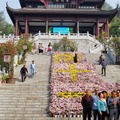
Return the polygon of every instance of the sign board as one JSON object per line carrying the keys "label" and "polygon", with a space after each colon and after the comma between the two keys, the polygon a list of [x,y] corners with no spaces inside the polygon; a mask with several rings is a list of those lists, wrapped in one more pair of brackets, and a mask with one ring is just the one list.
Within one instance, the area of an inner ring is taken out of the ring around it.
{"label": "sign board", "polygon": [[11,62],[11,54],[4,54],[4,62]]}
{"label": "sign board", "polygon": [[69,27],[53,27],[53,33],[69,33]]}
{"label": "sign board", "polygon": [[27,44],[23,44],[23,49],[26,50],[27,48]]}

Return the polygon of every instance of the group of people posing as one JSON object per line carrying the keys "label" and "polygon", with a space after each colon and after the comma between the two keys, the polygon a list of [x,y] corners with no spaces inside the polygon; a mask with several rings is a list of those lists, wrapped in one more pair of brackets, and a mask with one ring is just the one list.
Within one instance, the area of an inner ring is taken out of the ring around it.
{"label": "group of people posing", "polygon": [[82,97],[82,99],[81,103],[83,107],[83,120],[87,120],[86,119],[88,115],[88,120],[91,120],[92,114],[92,110],[93,112],[93,119],[96,120],[119,120],[120,110],[120,90],[114,91],[111,92],[111,96],[109,97],[107,97],[107,92],[105,91],[100,92],[98,91],[100,90],[96,89],[95,88],[94,93],[91,97],[90,92],[90,90],[86,90],[86,95]]}
{"label": "group of people posing", "polygon": [[50,41],[47,48],[44,48],[42,44],[43,43],[39,43],[38,47],[37,48],[35,43],[34,46],[33,53],[36,53],[38,50],[38,53],[44,53],[48,52],[51,57],[52,53],[52,45]]}

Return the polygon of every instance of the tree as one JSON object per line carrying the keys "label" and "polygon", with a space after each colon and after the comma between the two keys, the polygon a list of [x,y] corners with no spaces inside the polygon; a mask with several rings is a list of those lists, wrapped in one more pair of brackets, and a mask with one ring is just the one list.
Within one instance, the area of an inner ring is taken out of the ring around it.
{"label": "tree", "polygon": [[6,35],[13,34],[14,34],[15,29],[14,28],[12,24],[6,23],[2,30],[2,33]]}
{"label": "tree", "polygon": [[14,26],[13,25],[6,22],[5,19],[4,12],[2,11],[0,11],[0,30],[3,32],[0,34],[4,35],[3,34],[7,35],[12,34],[14,34]]}
{"label": "tree", "polygon": [[111,5],[106,2],[105,2],[102,8],[102,10],[112,10],[113,8]]}
{"label": "tree", "polygon": [[[114,18],[110,24],[110,35],[115,36],[119,36],[120,34],[120,28],[119,30],[120,26],[120,6],[118,9],[118,13],[117,13],[115,18]],[[111,5],[110,5],[106,2],[105,2],[102,8],[104,10],[112,10],[113,9]]]}
{"label": "tree", "polygon": [[114,49],[116,56],[116,62],[119,62],[120,50],[120,42],[119,37],[114,37],[113,39],[109,41],[109,46]]}
{"label": "tree", "polygon": [[0,55],[2,59],[1,58],[1,62],[5,65],[8,63],[4,63],[3,60],[3,56],[6,52],[7,53],[11,55],[11,60],[9,64],[9,68],[8,66],[9,70],[8,69],[9,78],[14,78],[14,58],[18,51],[17,45],[16,45],[14,41],[7,41],[6,43],[2,43],[0,46]]}
{"label": "tree", "polygon": [[5,20],[4,13],[3,11],[0,11],[0,29],[2,32],[5,24],[6,24]]}
{"label": "tree", "polygon": [[107,53],[105,52],[107,52],[107,47],[106,47],[108,43],[107,42],[107,38],[106,40],[107,35],[108,34],[104,32],[97,38],[95,39],[97,39],[103,44],[104,48],[103,52]]}
{"label": "tree", "polygon": [[56,52],[57,50],[62,51],[72,51],[77,50],[77,45],[74,41],[70,41],[70,40],[66,38],[68,37],[63,37],[63,39],[61,39],[58,43],[54,43],[53,46],[53,48]]}
{"label": "tree", "polygon": [[114,36],[119,36],[120,34],[120,18],[117,18],[117,16],[111,24],[110,27],[110,34]]}
{"label": "tree", "polygon": [[[30,50],[31,52],[34,47],[33,44],[34,42],[33,41],[29,41],[29,35],[27,34],[23,34],[23,36],[18,42],[17,46],[22,49],[18,49],[18,54],[22,54],[21,62],[24,62],[26,57],[26,53],[30,52]],[[25,43],[27,45],[27,49],[25,49],[24,51],[23,46]]]}
{"label": "tree", "polygon": [[120,34],[120,8],[119,6],[119,10],[116,16],[112,21],[110,25],[110,34],[114,36],[118,36],[119,38]]}

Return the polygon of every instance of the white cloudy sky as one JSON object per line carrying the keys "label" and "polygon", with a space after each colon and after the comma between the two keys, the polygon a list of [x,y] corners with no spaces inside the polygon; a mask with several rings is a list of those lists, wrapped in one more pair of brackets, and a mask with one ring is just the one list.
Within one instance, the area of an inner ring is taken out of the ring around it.
{"label": "white cloudy sky", "polygon": [[[5,7],[6,9],[6,2],[8,2],[8,5],[13,8],[20,8],[19,0],[0,0],[0,11],[3,10],[1,11],[5,11],[5,17],[7,22],[12,23],[7,13]],[[120,3],[120,2],[117,2],[120,0],[106,0],[106,2],[108,2],[114,9],[116,7],[117,3]]]}

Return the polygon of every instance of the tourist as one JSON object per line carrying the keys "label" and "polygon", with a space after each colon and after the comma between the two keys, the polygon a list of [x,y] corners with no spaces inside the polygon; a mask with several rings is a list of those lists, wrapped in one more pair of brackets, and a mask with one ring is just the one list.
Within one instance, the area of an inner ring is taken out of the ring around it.
{"label": "tourist", "polygon": [[101,74],[103,75],[104,74],[105,77],[106,75],[106,70],[107,62],[105,62],[104,58],[101,64],[102,66],[101,72],[103,72]]}
{"label": "tourist", "polygon": [[69,51],[74,52],[74,48],[70,48],[72,49]]}
{"label": "tourist", "polygon": [[105,117],[107,113],[108,108],[107,105],[106,99],[103,98],[103,95],[101,91],[98,95],[99,96],[98,105],[98,112],[99,110],[98,116],[98,120],[105,120]]}
{"label": "tourist", "polygon": [[28,69],[27,71],[26,65],[23,65],[23,66],[20,71],[22,80],[22,82],[24,82],[26,78],[26,73],[28,73]]}
{"label": "tourist", "polygon": [[113,120],[114,117],[114,120],[117,120],[118,116],[118,105],[117,107],[118,103],[118,99],[116,95],[116,91],[112,91],[111,93],[111,97],[108,98],[108,104],[110,108],[110,119],[108,120]]}
{"label": "tourist", "polygon": [[52,44],[49,42],[48,46],[48,50],[47,50],[50,56],[52,56]]}
{"label": "tourist", "polygon": [[31,72],[31,76],[29,77],[33,77],[35,73],[35,70],[36,66],[34,62],[34,59],[30,65]]}
{"label": "tourist", "polygon": [[75,52],[75,55],[73,59],[74,59],[74,63],[77,63],[77,54]]}
{"label": "tourist", "polygon": [[96,49],[98,46],[97,42],[94,46]]}
{"label": "tourist", "polygon": [[99,66],[102,62],[103,60],[103,56],[102,54],[99,58]]}
{"label": "tourist", "polygon": [[82,99],[81,103],[83,107],[83,120],[86,120],[86,116],[88,115],[88,120],[91,120],[91,113],[93,100],[91,96],[90,95],[90,90],[86,90],[86,95],[82,97]]}
{"label": "tourist", "polygon": [[39,42],[38,49],[39,53],[43,53],[43,49],[44,49],[41,42],[40,44]]}
{"label": "tourist", "polygon": [[[102,91],[103,97],[106,101],[108,103],[107,91]],[[109,107],[108,105],[107,115],[106,113],[107,120],[109,120]]]}
{"label": "tourist", "polygon": [[120,112],[120,90],[117,90],[118,103],[118,120],[119,120]]}
{"label": "tourist", "polygon": [[97,105],[99,98],[98,94],[99,90],[96,88],[95,90],[94,88],[94,93],[96,94],[92,95],[93,100],[92,107],[94,118],[94,120],[97,120],[98,114],[98,106]]}

